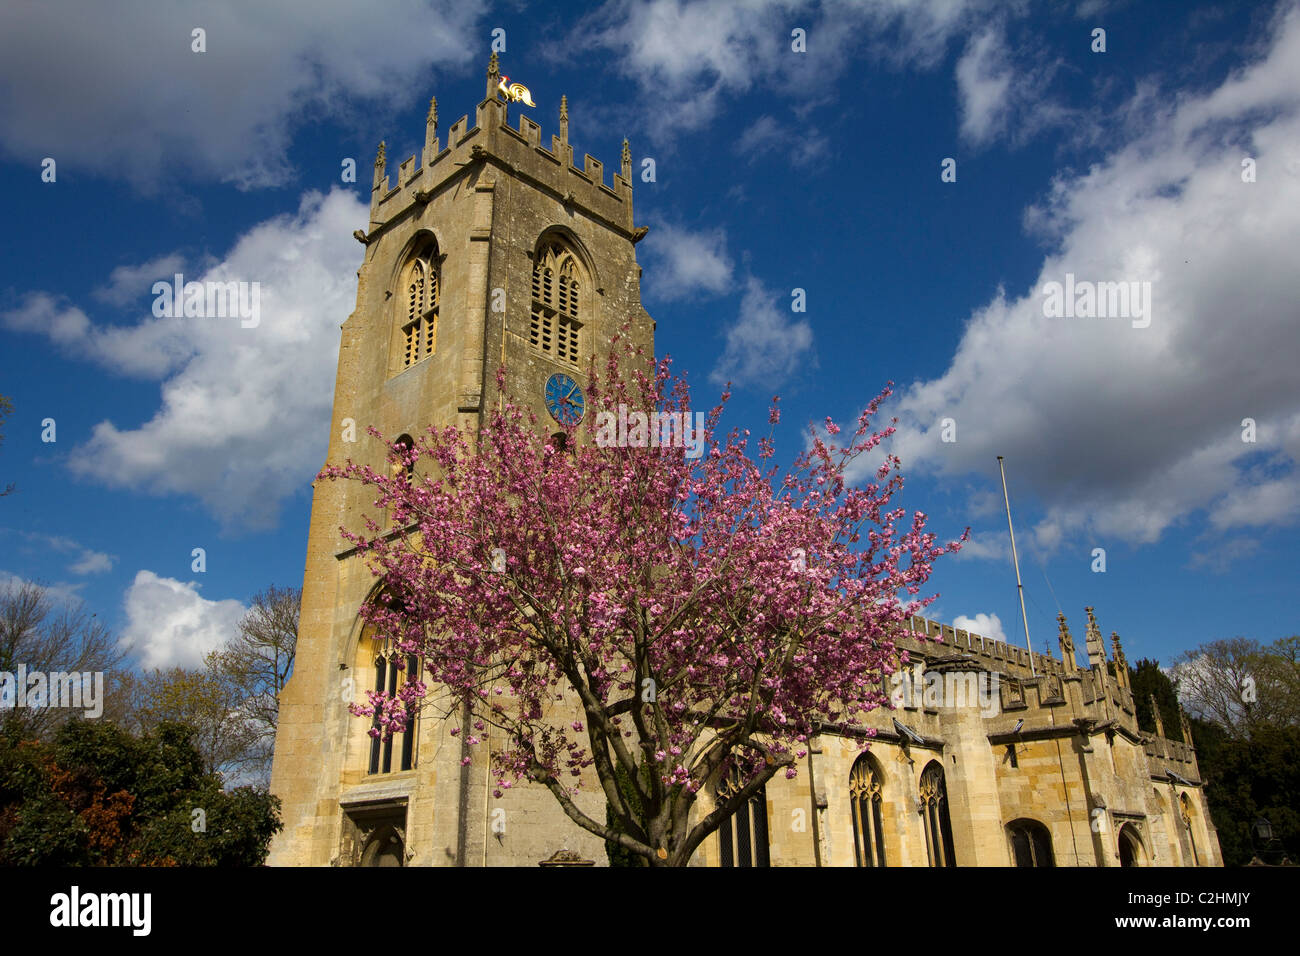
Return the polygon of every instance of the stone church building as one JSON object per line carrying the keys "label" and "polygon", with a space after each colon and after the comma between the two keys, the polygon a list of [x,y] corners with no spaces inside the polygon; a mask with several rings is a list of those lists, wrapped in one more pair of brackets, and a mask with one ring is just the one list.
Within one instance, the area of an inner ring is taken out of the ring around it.
{"label": "stone church building", "polygon": [[[1093,613],[1087,609],[1086,666],[1079,666],[1065,618],[1060,620],[1060,658],[1030,653],[916,617],[896,644],[909,652],[909,693],[869,717],[877,736],[866,754],[833,726],[814,739],[795,779],[776,778],[698,851],[692,864],[711,866],[1210,866],[1222,863],[1187,727],[1140,732],[1119,637],[1110,662]],[[619,326],[630,317],[632,339],[653,354],[654,323],[641,304],[635,245],[647,230],[633,225],[631,154],[624,141],[620,166],[607,183],[602,163],[588,154],[575,166],[564,99],[557,134],[544,146],[540,126],[524,114],[509,126],[512,103],[494,54],[473,126],[462,116],[439,138],[436,104],[430,104],[421,166],[413,155],[391,170],[382,143],[375,164],[368,232],[355,234],[364,247],[355,312],[343,323],[327,463],[385,462],[387,448],[364,432],[372,424],[386,436],[419,435],[432,423],[472,430],[484,423],[496,368],[506,368],[506,390],[548,422],[544,385],[557,372],[580,382],[589,356],[604,354]],[[570,822],[544,787],[521,786],[496,799],[483,747],[469,748],[440,721],[424,718],[386,743],[369,737],[370,723],[347,710],[370,690],[394,690],[405,675],[357,614],[376,586],[364,560],[339,533],[340,526],[360,529],[373,497],[357,482],[319,481],[314,488],[295,669],[281,696],[271,789],[281,799],[284,828],[272,844],[271,865],[531,866],[556,858],[607,863],[603,842]],[[585,783],[577,803],[596,819],[603,819],[603,795]],[[981,690],[953,699],[962,687]]]}

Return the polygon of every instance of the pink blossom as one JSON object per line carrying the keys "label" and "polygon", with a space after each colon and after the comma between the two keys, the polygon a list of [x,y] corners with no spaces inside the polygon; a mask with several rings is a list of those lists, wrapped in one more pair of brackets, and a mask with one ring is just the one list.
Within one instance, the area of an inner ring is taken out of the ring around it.
{"label": "pink blossom", "polygon": [[[690,459],[680,449],[601,447],[591,438],[598,412],[619,407],[687,411],[691,406],[687,384],[620,334],[612,353],[583,372],[591,410],[564,454],[551,447],[548,429],[504,391],[491,399],[481,433],[431,427],[402,460],[427,459],[411,478],[391,474],[385,459],[328,464],[319,477],[349,483],[339,490],[365,517],[340,531],[382,582],[383,599],[360,614],[389,645],[422,661],[397,694],[368,692],[349,712],[376,725],[371,734],[389,738],[425,707],[463,722],[468,745],[478,745],[489,726],[500,729],[500,748],[489,754],[497,795],[524,778],[569,791],[586,770],[600,776],[624,758],[633,761],[632,787],[676,787],[672,801],[692,801],[709,779],[704,761],[713,725],[756,719],[754,738],[738,739],[730,755],[746,780],[794,775],[818,723],[862,724],[865,713],[881,705],[879,675],[898,664],[891,639],[900,623],[935,600],[922,594],[937,556],[959,549],[961,541],[942,544],[926,528],[926,515],[890,505],[903,486],[899,461],[892,455],[866,471],[865,488],[849,482],[893,431],[870,424],[890,388],[871,402],[835,447],[822,438],[843,434],[831,419],[784,472],[775,462],[779,399],[772,399],[769,435],[758,437],[758,461],[748,453],[749,421],[722,422],[729,390],[706,416],[705,455]],[[509,574],[485,574],[487,556],[498,546],[509,555]],[[418,535],[393,535],[379,508],[418,528]],[[823,621],[789,647],[791,621]],[[687,838],[669,819],[662,830],[680,845]],[[806,568],[791,574],[791,554],[807,555]],[[769,757],[753,763],[753,742]],[[655,773],[643,774],[647,753]]]}

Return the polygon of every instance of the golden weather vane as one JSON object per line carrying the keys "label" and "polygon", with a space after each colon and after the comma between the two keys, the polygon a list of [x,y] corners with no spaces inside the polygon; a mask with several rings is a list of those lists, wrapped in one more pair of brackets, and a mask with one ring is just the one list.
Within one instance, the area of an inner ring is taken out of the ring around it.
{"label": "golden weather vane", "polygon": [[521,102],[530,107],[535,107],[529,89],[520,83],[509,83],[509,77],[503,75],[497,88],[509,102]]}

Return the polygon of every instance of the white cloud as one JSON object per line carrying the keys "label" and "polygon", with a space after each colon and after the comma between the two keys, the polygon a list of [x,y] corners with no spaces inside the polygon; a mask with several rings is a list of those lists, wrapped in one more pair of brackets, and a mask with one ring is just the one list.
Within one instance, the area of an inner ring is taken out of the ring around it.
{"label": "white cloud", "polygon": [[103,573],[111,570],[115,560],[113,556],[100,552],[85,550],[77,561],[70,566],[69,570],[75,574],[82,575]]}
{"label": "white cloud", "polygon": [[972,559],[979,560],[1010,560],[1009,540],[1006,535],[995,532],[972,532],[971,536],[954,556],[954,560]]}
{"label": "white cloud", "polygon": [[277,217],[255,226],[208,272],[185,280],[260,282],[260,324],[246,329],[238,318],[147,318],[133,326],[93,327],[84,313],[41,292],[27,297],[19,309],[3,317],[11,328],[42,330],[74,355],[101,363],[116,372],[162,378],[161,405],[149,421],[132,427],[105,420],[96,425],[89,440],[69,457],[70,465],[81,476],[107,484],[159,494],[176,493],[198,496],[229,530],[273,525],[283,499],[306,487],[324,458],[339,343],[339,327],[354,307],[360,249],[350,233],[368,221],[367,207],[345,190],[305,194],[296,214]]}
{"label": "white cloud", "polygon": [[955,72],[961,103],[961,134],[977,145],[988,141],[1005,126],[1008,111],[1012,80],[1012,73],[1001,33],[995,29],[989,29],[970,40],[964,53],[957,65]]}
{"label": "white cloud", "polygon": [[90,318],[80,309],[62,304],[54,297],[40,292],[25,297],[19,307],[2,314],[5,324],[10,330],[46,334],[54,343],[70,348],[84,342],[90,329]]}
{"label": "white cloud", "polygon": [[640,245],[654,265],[646,270],[648,297],[664,300],[680,300],[704,294],[719,294],[731,287],[733,266],[726,249],[726,232],[722,229],[695,231],[665,223],[655,223]]}
{"label": "white cloud", "polygon": [[[1016,54],[1009,48],[1003,27],[994,25],[971,37],[955,69],[961,119],[959,131],[965,140],[975,146],[982,146],[1005,134],[1015,144],[1046,127],[1077,118],[1076,114],[1047,98],[1044,94],[1059,63]],[[1096,132],[1090,126],[1070,130],[1077,136],[1088,137]]]}
{"label": "white cloud", "polygon": [[114,325],[95,325],[84,311],[61,297],[42,291],[25,293],[14,309],[0,314],[0,320],[9,330],[44,334],[70,357],[98,362],[120,374],[146,378],[160,378],[181,366],[194,355],[195,343],[194,337],[178,334],[176,325],[163,322],[145,322],[137,326]]}
{"label": "white cloud", "polygon": [[783,139],[780,126],[772,115],[761,115],[741,135],[735,145],[735,153],[752,158],[754,154],[775,149]]}
{"label": "white cloud", "polygon": [[742,133],[735,146],[735,151],[751,161],[766,153],[783,152],[794,166],[805,166],[825,155],[830,147],[826,137],[813,128],[800,126],[783,127],[770,115],[762,115]]}
{"label": "white cloud", "polygon": [[956,617],[953,622],[953,628],[960,630],[965,630],[972,634],[980,635],[987,640],[1009,643],[998,614],[977,613],[974,617],[963,615]]}
{"label": "white cloud", "polygon": [[154,282],[184,270],[185,261],[177,252],[156,257],[148,262],[132,266],[119,266],[111,273],[109,283],[93,291],[95,298],[110,304],[122,306],[152,298],[150,290]]}
{"label": "white cloud", "polygon": [[579,30],[587,42],[616,52],[616,61],[627,75],[637,78],[644,89],[658,89],[658,109],[671,114],[655,125],[662,132],[676,126],[686,130],[702,127],[717,114],[724,98],[748,91],[765,64],[776,64],[781,33],[776,28],[779,9],[775,3],[760,3],[743,6],[712,0],[700,2],[616,0],[607,4]]}
{"label": "white cloud", "polygon": [[53,604],[74,607],[83,603],[79,591],[85,586],[84,582],[58,582],[34,581],[9,571],[0,569],[0,592],[12,589],[16,590],[29,583],[34,583],[43,589],[46,596]]}
{"label": "white cloud", "polygon": [[[755,95],[755,90],[768,88],[806,98],[829,99],[844,93],[836,84],[856,47],[865,47],[869,58],[893,67],[931,68],[943,60],[949,39],[971,28],[990,4],[982,0],[863,0],[825,5],[806,0],[757,0],[742,4],[727,0],[610,0],[580,24],[571,42],[610,50],[619,69],[639,84],[645,94],[645,121],[655,138],[670,139],[679,132],[702,128],[714,119],[729,100]],[[791,32],[796,27],[806,30],[807,52],[793,53]]]}
{"label": "white cloud", "polygon": [[787,294],[770,292],[753,276],[747,278],[737,321],[727,330],[725,350],[710,376],[712,382],[721,384],[729,381],[736,385],[778,384],[809,360],[813,337],[811,328],[806,319],[796,319]]}
{"label": "white cloud", "polygon": [[1214,542],[1201,551],[1191,554],[1187,567],[1193,570],[1207,570],[1214,573],[1222,574],[1236,569],[1259,550],[1260,543],[1257,539],[1237,536]]}
{"label": "white cloud", "polygon": [[1235,487],[1225,495],[1211,516],[1211,522],[1216,528],[1267,527],[1276,523],[1291,523],[1300,513],[1300,484],[1292,475],[1285,478],[1264,481],[1249,487]]}
{"label": "white cloud", "polygon": [[[1,527],[0,532],[13,533],[18,535],[28,543],[20,546],[25,554],[36,556],[46,552],[65,554],[79,551],[79,557],[67,568],[71,573],[81,575],[102,573],[111,570],[117,556],[93,550],[68,537]],[[81,584],[68,586],[79,589]]]}
{"label": "white cloud", "polygon": [[[906,464],[949,476],[979,472],[995,477],[994,456],[1005,455],[1009,474],[1047,504],[1036,538],[1044,545],[1072,536],[1082,544],[1109,537],[1135,542],[1155,542],[1170,525],[1204,509],[1221,528],[1295,520],[1300,506],[1300,380],[1294,360],[1300,297],[1300,274],[1293,264],[1300,233],[1300,13],[1294,7],[1279,19],[1272,49],[1209,93],[1151,101],[1143,131],[1084,173],[1059,177],[1043,205],[1030,211],[1025,221],[1053,244],[1034,284],[1022,297],[1000,294],[972,314],[947,372],[906,390],[899,402],[900,429],[893,447]],[[1068,274],[1090,281],[1149,280],[1153,302],[1149,327],[1136,329],[1128,318],[1046,318],[1041,287]],[[1240,178],[1242,155],[1251,155],[1267,174],[1250,184]],[[1249,416],[1260,424],[1257,443],[1242,443],[1240,421]],[[957,422],[957,442],[941,443],[939,421],[949,416]]]}
{"label": "white cloud", "polygon": [[986,614],[980,613],[971,618],[964,614],[959,614],[953,621],[953,627],[960,631],[968,631],[982,636],[984,640],[1001,641],[1003,645],[1009,642],[1006,638],[1006,633],[1002,628],[1002,620],[995,614]]}
{"label": "white cloud", "polygon": [[1075,12],[1076,17],[1081,19],[1096,16],[1105,12],[1110,5],[1109,0],[1083,0],[1078,5]]}
{"label": "white cloud", "polygon": [[[373,8],[344,0],[317,0],[306,15],[299,0],[261,0],[255,4],[216,5],[197,0],[171,0],[166,5],[140,0],[105,3],[48,0],[6,5],[0,48],[0,149],[26,166],[47,155],[57,160],[60,174],[77,168],[128,180],[150,191],[164,185],[164,177],[215,179],[245,187],[283,184],[291,174],[286,148],[296,121],[326,111],[345,116],[348,107],[399,108],[427,94],[430,67],[465,64],[480,45],[475,27],[483,12],[476,5],[444,0],[389,0],[378,15]],[[206,30],[206,53],[191,51],[193,29]]]}
{"label": "white cloud", "polygon": [[211,601],[201,597],[198,584],[161,577],[148,570],[140,570],[126,593],[125,604],[127,622],[120,644],[135,655],[143,668],[200,667],[206,654],[222,646],[236,634],[238,622],[247,610],[238,600]]}

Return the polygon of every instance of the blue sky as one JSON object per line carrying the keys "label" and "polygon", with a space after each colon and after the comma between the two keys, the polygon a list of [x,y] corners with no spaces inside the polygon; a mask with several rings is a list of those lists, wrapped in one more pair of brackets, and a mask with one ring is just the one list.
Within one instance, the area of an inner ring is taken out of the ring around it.
{"label": "blue sky", "polygon": [[[437,95],[442,130],[478,103],[494,30],[504,30],[503,72],[530,87],[546,142],[567,93],[573,145],[614,167],[627,135],[637,173],[653,158],[655,182],[634,182],[645,305],[658,322],[657,343],[693,381],[697,407],[710,407],[728,376],[737,383],[728,421],[764,429],[770,396],[782,395],[781,450],[799,450],[799,427],[831,416],[846,422],[890,379],[909,508],[922,509],[945,538],[971,526],[972,544],[936,568],[931,616],[1023,643],[995,456],[1005,455],[1034,647],[1054,651],[1058,605],[1081,638],[1085,604],[1123,638],[1128,657],[1171,658],[1205,641],[1240,635],[1269,640],[1295,632],[1296,519],[1300,517],[1300,269],[1300,12],[1294,3],[988,3],[977,0],[863,0],[833,4],[656,0],[580,5],[281,2],[217,5],[179,0],[158,4],[9,3],[0,15],[0,206],[5,222],[0,314],[0,391],[15,402],[0,451],[0,481],[18,489],[0,501],[0,580],[37,579],[105,619],[142,665],[192,664],[228,636],[252,593],[271,584],[301,585],[312,479],[324,458],[340,324],[352,312],[375,145],[385,138],[391,163],[419,150],[429,96]],[[154,318],[150,287],[174,274],[260,282],[262,321]],[[1151,283],[1147,318],[1047,315],[1043,287],[1070,274],[1083,281]],[[791,311],[794,288],[805,290],[807,312]],[[192,571],[193,548],[206,550],[206,572]],[[956,160],[956,182],[942,181],[944,159]],[[193,29],[205,30],[206,51],[192,50]],[[350,157],[360,183],[340,179]]]}

